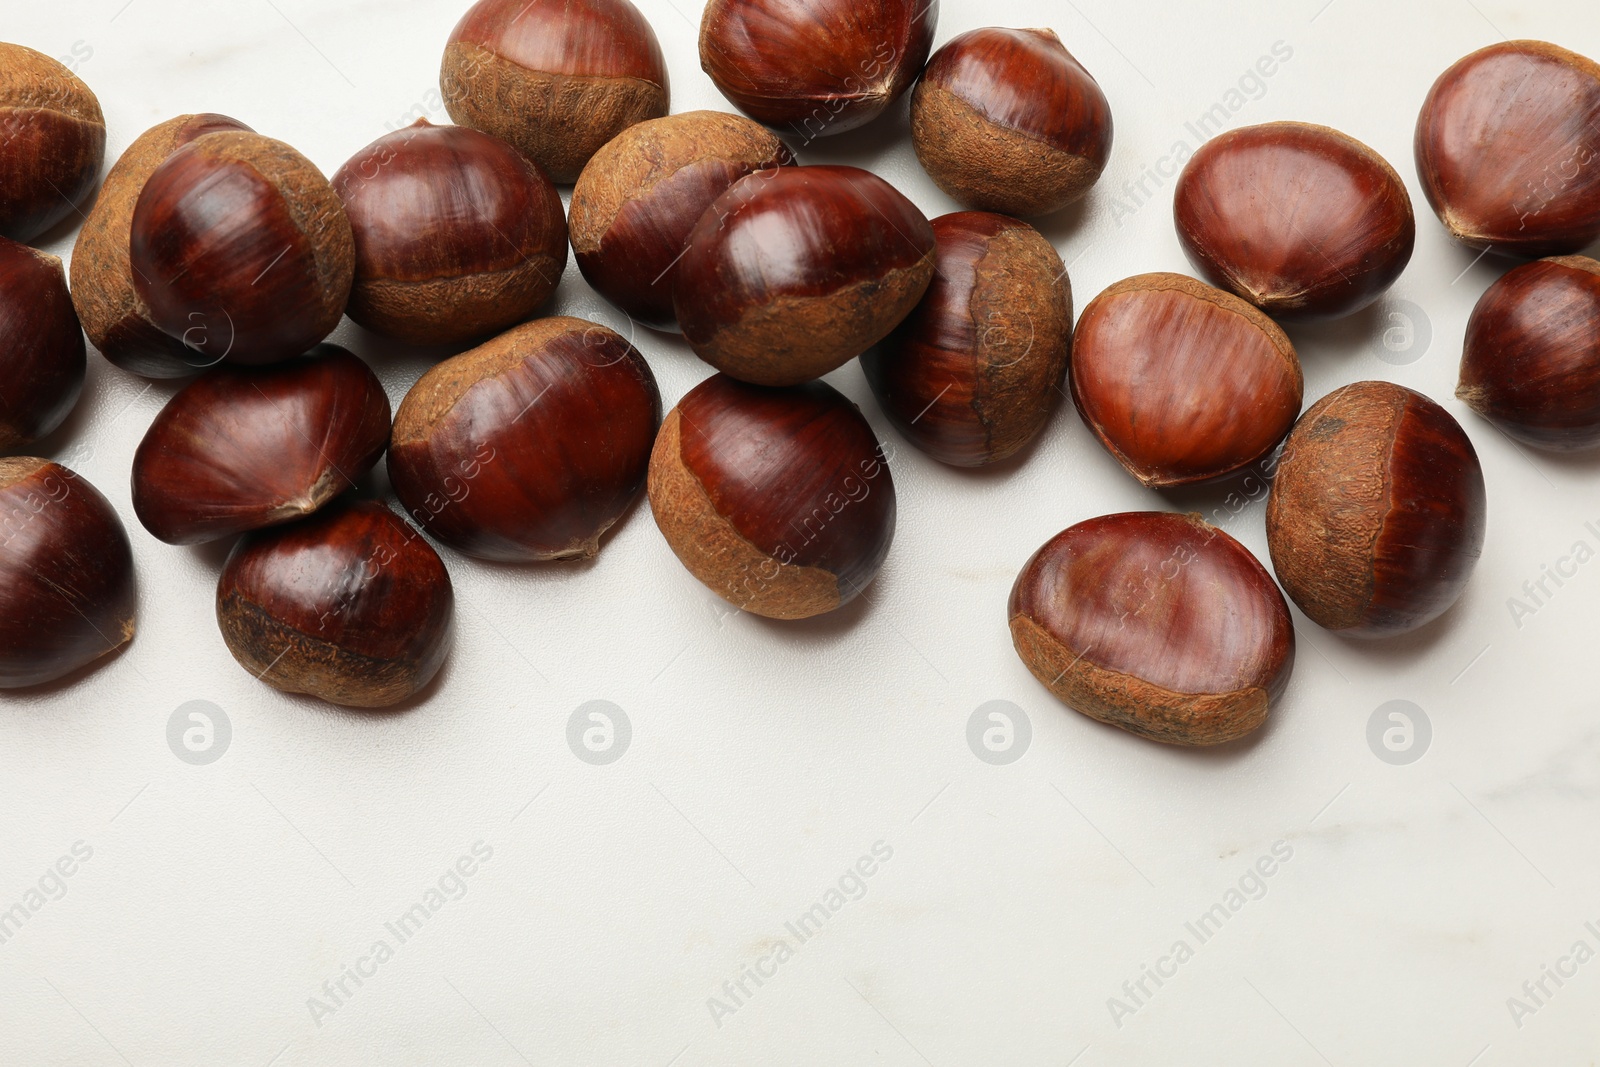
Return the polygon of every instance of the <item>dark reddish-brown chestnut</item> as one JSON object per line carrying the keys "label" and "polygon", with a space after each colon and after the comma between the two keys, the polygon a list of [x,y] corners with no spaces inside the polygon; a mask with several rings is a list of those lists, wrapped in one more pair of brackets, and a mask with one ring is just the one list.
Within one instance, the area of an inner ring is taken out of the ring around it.
{"label": "dark reddish-brown chestnut", "polygon": [[1067,273],[1055,248],[1029,224],[991,213],[965,212],[943,216],[932,222],[938,249],[935,277],[920,305],[888,338],[860,358],[867,378],[892,425],[915,445],[942,462],[963,467],[981,466],[1013,456],[1044,427],[1060,395],[1072,342],[1072,293]]}
{"label": "dark reddish-brown chestnut", "polygon": [[793,164],[794,158],[785,145],[765,127],[739,116],[705,110],[646,121],[629,128],[595,154],[574,186],[571,202],[571,239],[580,271],[592,286],[636,321],[661,331],[678,329],[672,302],[673,278],[691,232],[706,210],[733,182],[755,171]]}
{"label": "dark reddish-brown chestnut", "polygon": [[1426,198],[1450,233],[1468,244],[1532,258],[1579,252],[1600,237],[1600,64],[1546,41],[1519,40],[1493,44],[1458,61],[1436,80],[1421,110],[1415,136],[1416,164]]}
{"label": "dark reddish-brown chestnut", "polygon": [[921,300],[933,276],[936,248],[932,226],[918,208],[881,178],[850,166],[805,166],[758,171],[739,180],[712,204],[694,227],[673,281],[674,306],[686,340],[700,357],[720,371],[753,384],[779,386],[799,384],[835,370],[886,336]]}
{"label": "dark reddish-brown chestnut", "polygon": [[56,680],[125,645],[134,636],[136,608],[134,566],[129,539],[113,507],[93,486],[72,471],[48,460],[35,458],[0,458],[0,689],[26,687]]}
{"label": "dark reddish-brown chestnut", "polygon": [[1510,435],[1533,446],[1554,451],[1576,451],[1600,446],[1600,262],[1579,255],[1541,260],[1517,267],[1492,285],[1480,299],[1468,323],[1457,396]]}
{"label": "dark reddish-brown chestnut", "polygon": [[938,0],[736,0],[710,0],[703,12],[699,42],[702,67],[726,98],[759,122],[789,130],[806,141],[855,129],[878,117],[910,88],[922,71],[934,39],[938,15]]}
{"label": "dark reddish-brown chestnut", "polygon": [[697,579],[737,608],[770,618],[792,620],[823,614],[850,602],[872,582],[888,553],[895,527],[896,497],[886,455],[857,408],[833,388],[819,381],[782,389],[753,386],[719,374],[692,389],[664,421],[649,464],[649,495],[656,523],[676,556]]}
{"label": "dark reddish-brown chestnut", "polygon": [[384,136],[354,156],[332,178],[351,224],[355,245],[355,277],[347,312],[354,321],[377,332],[411,343],[458,343],[486,337],[527,319],[553,295],[567,262],[567,227],[561,200],[548,177],[503,140],[470,128],[432,126],[424,118],[411,127]]}
{"label": "dark reddish-brown chestnut", "polygon": [[33,443],[59,426],[78,401],[86,375],[86,351],[83,333],[72,304],[62,263],[58,258],[0,236],[0,382],[0,451]]}
{"label": "dark reddish-brown chestnut", "polygon": [[634,123],[667,115],[670,95],[667,69],[656,35],[647,20],[629,0],[480,0],[469,9],[451,33],[442,64],[441,85],[447,110],[455,122],[501,137],[542,168],[556,183],[572,183],[597,149]]}
{"label": "dark reddish-brown chestnut", "polygon": [[1364,144],[1334,129],[1300,122],[1275,122],[1228,131],[1205,143],[1183,169],[1175,189],[1174,210],[1179,240],[1190,260],[1205,278],[1284,321],[1314,321],[1344,316],[1369,305],[1391,287],[1411,260],[1416,232],[1412,202],[1401,178],[1383,157]]}
{"label": "dark reddish-brown chestnut", "polygon": [[449,652],[453,630],[454,589],[444,563],[424,538],[380,502],[344,500],[294,525],[250,533],[233,548],[219,581],[216,609],[222,636],[237,662],[260,680],[284,692],[305,694],[344,706],[367,708],[389,707],[415,695],[434,678]]}
{"label": "dark reddish-brown chestnut", "polygon": [[559,317],[536,320],[436,366],[418,381],[398,409],[388,463],[391,482],[408,514],[438,539],[468,555],[501,562],[529,562],[593,558],[598,553],[600,537],[618,521],[642,490],[662,407],[655,379],[643,356],[615,331],[582,319]]}
{"label": "dark reddish-brown chestnut", "polygon": [[130,258],[136,293],[149,309],[151,322],[198,354],[197,364],[211,365],[224,359],[246,365],[294,359],[327,337],[342,318],[354,275],[354,246],[349,222],[331,185],[309,160],[282,142],[243,130],[206,133],[173,152],[150,176],[138,198],[131,221]]}
{"label": "dark reddish-brown chestnut", "polygon": [[152,322],[150,310],[136,292],[130,257],[132,218],[137,200],[151,174],[172,152],[200,136],[225,130],[254,132],[236,120],[217,114],[183,115],[159,124],[139,136],[112,167],[77,237],[71,260],[72,297],[88,339],[113,364],[146,377],[161,379],[188,377],[216,359],[186,346],[180,338],[169,336]]}
{"label": "dark reddish-brown chestnut", "polygon": [[1048,29],[985,28],[960,35],[935,52],[912,98],[911,117],[914,148],[924,168],[941,189],[968,207],[1026,217],[1055,212],[1082,198],[1098,179],[1109,159],[1113,138],[1112,110],[1097,82]]}
{"label": "dark reddish-brown chestnut", "polygon": [[1485,488],[1478,457],[1466,434],[1448,412],[1427,397],[1389,382],[1358,382],[1322,398],[1305,413],[1288,439],[1269,499],[1266,521],[1272,563],[1286,592],[1314,623],[1354,637],[1385,637],[1421,627],[1457,601],[1482,550],[1486,522]]}
{"label": "dark reddish-brown chestnut", "polygon": [[131,500],[142,525],[157,538],[170,544],[193,544],[292,521],[312,513],[349,488],[378,462],[388,442],[390,406],[380,382],[363,361],[339,347],[325,344],[303,358],[269,367],[215,368],[177,393],[157,416],[134,455]]}
{"label": "dark reddish-brown chestnut", "polygon": [[91,192],[103,162],[106,137],[105,119],[94,92],[61,62],[25,46],[0,42],[0,235],[25,243],[74,212],[77,203]]}
{"label": "dark reddish-brown chestnut", "polygon": [[1303,376],[1296,352],[1285,333],[1259,309],[1232,295],[1182,275],[1158,273],[1136,276],[1113,285],[1088,305],[1079,321],[1070,364],[1072,395],[1085,422],[1123,466],[1148,487],[1168,487],[1204,481],[1236,471],[1266,456],[1291,429],[1303,399]]}
{"label": "dark reddish-brown chestnut", "polygon": [[1189,746],[1215,745],[1245,736],[1263,724],[1271,706],[1286,690],[1296,649],[1292,622],[1282,594],[1256,558],[1233,538],[1194,515],[1127,513],[1099,517],[1072,526],[1045,544],[1025,565],[1014,585],[1009,602],[1010,629],[1017,653],[1035,677],[1068,706],[1089,717],[1156,741]]}

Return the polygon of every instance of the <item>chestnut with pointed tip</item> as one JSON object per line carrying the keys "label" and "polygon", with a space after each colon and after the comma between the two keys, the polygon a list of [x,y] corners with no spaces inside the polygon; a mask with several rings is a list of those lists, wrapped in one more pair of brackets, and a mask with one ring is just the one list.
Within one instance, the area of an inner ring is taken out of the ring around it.
{"label": "chestnut with pointed tip", "polygon": [[1375,150],[1335,129],[1299,122],[1274,122],[1227,131],[1200,146],[1179,176],[1173,201],[1177,232],[1187,257],[1208,281],[1243,298],[1281,321],[1314,321],[1344,316],[1370,305],[1391,287],[1410,261],[1417,233],[1410,197],[1400,176]]}
{"label": "chestnut with pointed tip", "polygon": [[58,258],[0,236],[0,382],[0,451],[29,445],[56,429],[75,407],[86,376],[86,345],[71,299],[63,266]]}
{"label": "chestnut with pointed tip", "polygon": [[1270,493],[1266,518],[1268,544],[1274,569],[1286,592],[1316,624],[1353,637],[1387,637],[1414,629],[1438,617],[1458,599],[1482,550],[1486,521],[1486,495],[1480,463],[1470,440],[1449,413],[1424,395],[1389,382],[1356,382],[1321,399],[1303,415],[1288,440]]}
{"label": "chestnut with pointed tip", "polygon": [[1126,469],[1148,487],[1162,488],[1205,481],[1234,472],[1266,456],[1291,429],[1303,399],[1303,374],[1293,346],[1282,330],[1258,309],[1235,296],[1181,275],[1157,273],[1137,276],[1115,284],[1089,304],[1079,321],[1070,364],[1072,396],[1087,426]]}
{"label": "chestnut with pointed tip", "polygon": [[1043,429],[1059,397],[1072,343],[1072,294],[1067,272],[1053,246],[1029,224],[990,213],[962,212],[932,220],[938,249],[935,277],[920,305],[889,337],[861,357],[862,368],[880,404],[897,430],[919,448],[946,464],[975,468],[1009,458]]}
{"label": "chestnut with pointed tip", "polygon": [[1016,652],[1035,677],[1069,707],[1089,717],[1152,740],[1187,746],[1215,745],[1243,737],[1261,726],[1290,681],[1295,649],[1294,627],[1282,594],[1257,559],[1233,538],[1194,515],[1127,513],[1100,517],[1072,526],[1045,544],[1025,565],[1013,587],[1009,604],[1010,628]]}
{"label": "chestnut with pointed tip", "polygon": [[447,568],[427,540],[379,502],[346,500],[290,526],[254,532],[241,539],[229,555],[219,582],[216,605],[219,628],[232,655],[251,675],[283,692],[309,695],[335,704],[360,708],[390,707],[414,696],[434,678],[449,653],[453,631],[454,592]]}
{"label": "chestnut with pointed tip", "polygon": [[805,166],[759,171],[737,181],[710,206],[693,229],[674,279],[674,304],[685,338],[700,358],[724,373],[755,385],[793,386],[824,375],[861,354],[902,322],[922,298],[933,276],[936,247],[932,226],[916,206],[881,178],[851,166]]}
{"label": "chestnut with pointed tip", "polygon": [[968,207],[1026,217],[1053,213],[1081,199],[1097,181],[1108,162],[1114,136],[1110,105],[1098,84],[1050,29],[983,28],[956,36],[933,55],[911,101],[913,147],[926,172],[942,190]]}
{"label": "chestnut with pointed tip", "polygon": [[0,235],[21,242],[28,242],[68,216],[95,186],[104,157],[106,125],[98,100],[89,87],[61,62],[23,45],[0,42]]}
{"label": "chestnut with pointed tip", "polygon": [[664,421],[649,466],[649,493],[654,519],[670,547],[691,574],[736,608],[770,618],[792,620],[824,614],[852,601],[872,582],[888,553],[895,527],[896,497],[886,455],[854,404],[821,381],[784,389],[758,387],[718,374],[690,391]]}
{"label": "chestnut with pointed tip", "polygon": [[135,633],[136,595],[133,557],[127,535],[113,507],[91,484],[68,468],[42,458],[0,458],[0,689],[20,688],[54,681],[125,645]]}

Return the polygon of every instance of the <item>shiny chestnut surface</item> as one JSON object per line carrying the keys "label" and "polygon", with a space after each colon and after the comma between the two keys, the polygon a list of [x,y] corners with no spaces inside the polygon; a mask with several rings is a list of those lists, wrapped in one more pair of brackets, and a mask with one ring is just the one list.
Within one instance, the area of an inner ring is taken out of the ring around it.
{"label": "shiny chestnut surface", "polygon": [[86,375],[86,349],[83,334],[69,294],[61,260],[0,236],[0,387],[0,451],[30,444],[58,427],[77,403]]}
{"label": "shiny chestnut surface", "polygon": [[1358,382],[1322,398],[1305,413],[1288,439],[1269,500],[1266,521],[1272,564],[1286,592],[1316,624],[1353,637],[1385,637],[1420,627],[1443,613],[1458,599],[1481,552],[1486,526],[1486,498],[1482,470],[1470,440],[1449,413],[1424,395],[1388,382]]}
{"label": "shiny chestnut surface", "polygon": [[377,463],[388,443],[390,407],[380,382],[363,361],[337,346],[325,345],[305,357],[267,368],[215,368],[174,395],[153,422],[133,457],[132,496],[135,512],[147,531],[170,544],[193,544],[295,520],[315,511],[346,490]]}
{"label": "shiny chestnut surface", "polygon": [[1312,321],[1346,315],[1369,305],[1391,286],[1411,261],[1416,230],[1412,205],[1402,179],[1382,157],[1362,143],[1328,127],[1294,122],[1276,122],[1228,131],[1203,144],[1185,167],[1176,186],[1174,207],[1178,236],[1187,256],[1205,278],[1284,321]]}
{"label": "shiny chestnut surface", "polygon": [[1212,745],[1236,739],[1258,728],[1289,682],[1295,650],[1293,626],[1284,598],[1260,563],[1232,537],[1192,515],[1129,513],[1105,516],[1077,524],[1053,538],[1027,562],[1014,585],[1009,602],[1010,627],[1017,652],[1032,673],[1064,703],[1087,716],[1153,740],[1182,745]]}
{"label": "shiny chestnut surface", "polygon": [[87,85],[59,61],[22,45],[0,42],[0,236],[26,243],[73,213],[76,205],[94,188],[104,156],[106,125],[99,101]]}

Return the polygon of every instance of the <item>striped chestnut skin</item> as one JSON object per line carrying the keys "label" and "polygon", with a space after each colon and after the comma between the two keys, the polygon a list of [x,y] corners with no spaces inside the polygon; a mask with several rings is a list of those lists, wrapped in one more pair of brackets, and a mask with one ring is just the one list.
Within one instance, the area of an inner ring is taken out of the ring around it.
{"label": "striped chestnut skin", "polygon": [[1157,488],[1191,484],[1227,475],[1265,457],[1291,429],[1303,400],[1303,379],[1298,357],[1286,334],[1264,313],[1239,298],[1185,276],[1159,273],[1136,276],[1115,284],[1090,303],[1079,320],[1070,363],[1072,396],[1085,422],[1117,460],[1146,486]]}
{"label": "striped chestnut skin", "polygon": [[1126,512],[1093,519],[1072,526],[1045,544],[1025,565],[1014,584],[1009,603],[1010,628],[1016,652],[1036,678],[1069,707],[1089,717],[1152,740],[1186,746],[1214,745],[1241,738],[1261,726],[1291,677],[1295,648],[1293,624],[1284,598],[1262,565],[1238,541],[1194,515]]}
{"label": "striped chestnut skin", "polygon": [[58,427],[77,404],[85,378],[87,362],[85,340],[67,288],[66,274],[60,259],[0,236],[0,377],[0,451],[31,444]]}
{"label": "striped chestnut skin", "polygon": [[1581,256],[1550,258],[1519,266],[1494,283],[1480,299],[1468,323],[1457,396],[1477,412],[1520,441],[1556,453],[1585,450],[1600,446],[1600,262]]}
{"label": "striped chestnut skin", "polygon": [[104,159],[106,125],[99,101],[87,85],[59,61],[22,45],[0,42],[0,235],[21,242],[30,241],[75,212],[75,206],[92,191]]}
{"label": "striped chestnut skin", "polygon": [[1060,396],[1072,342],[1072,292],[1065,268],[1053,246],[1029,224],[997,214],[963,211],[933,220],[938,252],[935,278],[921,303],[891,335],[861,357],[862,366],[879,403],[897,430],[917,447],[943,463],[974,468],[1007,459],[1042,431]]}
{"label": "striped chestnut skin", "polygon": [[895,527],[896,498],[887,456],[855,405],[821,381],[782,389],[754,386],[717,374],[690,391],[664,422],[649,465],[649,496],[656,523],[675,554],[696,578],[735,607],[768,618],[792,620],[824,614],[852,601],[872,582],[888,553]]}
{"label": "striped chestnut skin", "polygon": [[355,708],[390,707],[414,696],[432,680],[447,657],[453,637],[454,595],[449,572],[427,540],[380,502],[345,499],[299,523],[249,534],[234,545],[219,580],[216,605],[219,628],[231,653],[243,668],[273,688]]}
{"label": "striped chestnut skin", "polygon": [[560,198],[551,179],[503,140],[465,127],[435,126],[422,119],[412,126],[386,135],[357,153],[331,179],[351,225],[355,246],[355,276],[347,311],[352,320],[371,330],[412,344],[451,344],[483,339],[531,317],[554,293],[567,262],[567,225]]}
{"label": "striped chestnut skin", "polygon": [[133,556],[126,532],[112,505],[86,480],[69,469],[43,458],[0,458],[0,689],[22,688],[55,681],[125,645],[135,634],[137,600]]}
{"label": "striped chestnut skin", "polygon": [[855,358],[902,322],[922,298],[934,274],[936,243],[931,224],[916,206],[881,178],[854,167],[803,166],[760,171],[738,180],[707,209],[692,231],[673,284],[674,306],[686,340],[700,358],[724,373],[756,385],[789,386],[817,378]]}
{"label": "striped chestnut skin", "polygon": [[1200,147],[1179,176],[1173,203],[1178,236],[1187,256],[1206,280],[1245,299],[1280,321],[1315,321],[1340,317],[1367,307],[1389,289],[1406,268],[1414,251],[1416,228],[1412,204],[1402,179],[1383,157],[1359,141],[1331,128],[1298,122],[1276,122],[1224,132]]}
{"label": "striped chestnut skin", "polygon": [[480,0],[465,13],[449,37],[441,69],[441,88],[447,111],[455,122],[502,138],[536,164],[557,183],[572,184],[595,152],[630,125],[668,114],[670,88],[664,56],[650,23],[629,0]]}
{"label": "striped chestnut skin", "polygon": [[880,116],[914,84],[928,57],[937,27],[938,0],[735,0],[712,0],[704,7],[699,38],[701,66],[724,96],[752,118],[808,141],[856,129]]}
{"label": "striped chestnut skin", "polygon": [[1431,88],[1419,116],[1414,143],[1417,170],[1428,201],[1452,235],[1470,245],[1528,258],[1578,253],[1600,237],[1600,63],[1547,42],[1520,40],[1495,44],[1468,55],[1444,72]]}
{"label": "striped chestnut skin", "polygon": [[1111,107],[1098,84],[1049,29],[984,28],[961,34],[936,51],[913,95],[911,117],[914,148],[924,168],[939,187],[967,207],[1025,217],[1053,213],[1084,197],[1108,163],[1113,140]]}
{"label": "striped chestnut skin", "polygon": [[398,409],[388,463],[390,479],[408,515],[435,537],[466,555],[498,562],[537,562],[594,558],[601,538],[640,496],[661,414],[660,394],[648,363],[628,341],[604,326],[577,318],[555,317],[523,325],[475,349],[437,365],[417,382]]}
{"label": "striped chestnut skin", "polygon": [[795,163],[792,153],[773,133],[754,121],[720,112],[698,111],[641,122],[625,131],[595,154],[574,186],[571,201],[571,241],[580,270],[589,284],[638,323],[666,332],[679,329],[672,304],[673,281],[690,233],[708,207],[737,180],[753,172]]}
{"label": "striped chestnut skin", "polygon": [[1303,415],[1288,439],[1269,498],[1266,521],[1271,560],[1283,588],[1308,617],[1327,629],[1352,637],[1381,638],[1416,629],[1441,615],[1459,598],[1481,553],[1486,527],[1486,494],[1480,463],[1470,440],[1450,414],[1424,395],[1389,382],[1356,382],[1321,399]]}
{"label": "striped chestnut skin", "polygon": [[303,358],[267,368],[214,368],[173,396],[153,422],[133,456],[132,497],[135,513],[150,534],[169,544],[196,544],[295,520],[314,512],[348,489],[378,462],[390,438],[390,406],[380,381],[362,360],[335,345],[323,345]]}

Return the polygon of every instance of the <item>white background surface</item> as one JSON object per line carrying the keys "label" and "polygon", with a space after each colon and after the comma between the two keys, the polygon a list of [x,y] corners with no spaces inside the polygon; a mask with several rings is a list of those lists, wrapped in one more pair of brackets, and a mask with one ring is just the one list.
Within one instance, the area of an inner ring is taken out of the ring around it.
{"label": "white background surface", "polygon": [[[168,548],[136,525],[126,485],[133,447],[174,386],[141,382],[94,357],[82,408],[40,452],[69,462],[107,493],[129,524],[142,583],[140,633],[128,652],[68,687],[0,698],[0,909],[82,840],[94,855],[0,952],[0,1064],[797,1064],[1407,1064],[1589,1064],[1600,1046],[1600,962],[1590,961],[1517,1027],[1506,1002],[1600,923],[1600,726],[1596,696],[1600,563],[1588,563],[1519,629],[1506,602],[1580,540],[1600,548],[1600,462],[1525,455],[1452,398],[1463,327],[1474,301],[1507,264],[1453,246],[1421,198],[1410,153],[1413,120],[1432,79],[1463,54],[1504,37],[1539,37],[1600,56],[1600,19],[1589,0],[1169,0],[944,0],[938,42],[984,24],[1052,26],[1107,90],[1118,124],[1111,167],[1085,206],[1044,225],[1070,265],[1079,308],[1109,283],[1144,270],[1189,270],[1172,233],[1170,180],[1147,180],[1142,205],[1122,189],[1194,136],[1184,129],[1282,41],[1294,55],[1243,97],[1232,125],[1291,118],[1337,126],[1377,147],[1405,176],[1418,206],[1418,251],[1392,296],[1422,309],[1415,347],[1378,359],[1394,300],[1335,328],[1291,330],[1305,364],[1308,403],[1349,380],[1385,377],[1431,394],[1460,418],[1482,455],[1492,508],[1485,556],[1460,606],[1423,633],[1382,646],[1350,644],[1297,619],[1300,658],[1287,696],[1257,737],[1211,753],[1171,750],[1092,723],[1058,705],[1013,656],[1004,619],[1008,586],[1028,554],[1064,526],[1107,511],[1183,507],[1213,515],[1232,486],[1162,496],[1142,489],[1098,448],[1067,403],[1026,458],[981,475],[946,470],[897,441],[898,539],[868,602],[799,626],[732,617],[677,564],[641,505],[590,566],[494,567],[445,553],[459,595],[456,649],[428,698],[396,714],[352,714],[269,690],[233,664],[213,623],[213,587],[227,547]],[[327,172],[419,107],[437,122],[437,61],[465,0],[93,0],[9,2],[0,35],[58,56],[93,49],[79,68],[108,115],[108,163],[143,129],[182,112],[224,112],[299,147]],[[466,888],[319,1026],[306,1005],[479,840],[494,851]],[[894,857],[720,1027],[706,1005],[879,840]],[[810,147],[803,159],[870,165],[935,215],[955,208],[918,170],[902,107],[892,119]],[[640,0],[670,60],[674,111],[729,107],[698,68],[693,0]],[[592,699],[615,701],[632,720],[632,747],[609,767],[581,763],[565,741],[569,714]],[[1009,767],[980,763],[965,740],[968,716],[989,700],[1014,701],[1031,719],[1032,748]],[[1388,700],[1413,701],[1433,722],[1432,749],[1409,767],[1381,762],[1366,743],[1367,719]],[[181,763],[165,741],[173,709],[195,699],[213,701],[232,720],[232,747],[210,767]],[[1280,840],[1294,855],[1207,944],[1184,930]],[[431,359],[391,348],[346,323],[335,337],[373,361],[396,403]],[[1106,1003],[1182,937],[1196,953],[1120,1027]],[[639,331],[669,405],[709,372],[677,341]],[[570,269],[554,309],[628,328]],[[854,363],[829,377],[891,438]],[[1223,525],[1264,557],[1263,506],[1254,502]],[[65,226],[42,243],[65,257],[76,228]]]}

